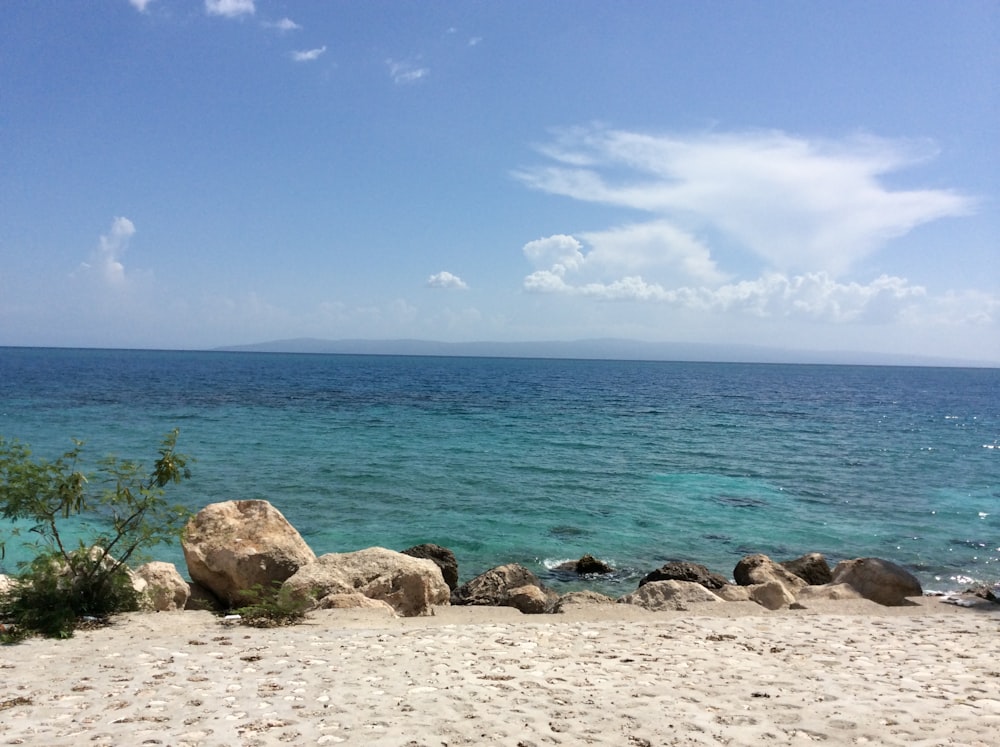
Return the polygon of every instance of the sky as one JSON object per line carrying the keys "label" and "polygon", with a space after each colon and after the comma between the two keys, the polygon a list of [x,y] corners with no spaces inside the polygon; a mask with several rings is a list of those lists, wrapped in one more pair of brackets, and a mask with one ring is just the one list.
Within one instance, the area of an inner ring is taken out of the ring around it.
{"label": "sky", "polygon": [[4,0],[0,5],[0,345],[198,349],[301,337],[510,342],[606,338],[914,355],[1000,363],[1000,3],[989,1],[696,2],[643,1],[365,2],[269,0]]}

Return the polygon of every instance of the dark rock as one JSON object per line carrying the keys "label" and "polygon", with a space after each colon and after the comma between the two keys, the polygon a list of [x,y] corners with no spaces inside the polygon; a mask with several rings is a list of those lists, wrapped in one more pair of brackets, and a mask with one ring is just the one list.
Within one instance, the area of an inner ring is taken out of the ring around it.
{"label": "dark rock", "polygon": [[696,583],[710,590],[719,590],[728,584],[728,580],[718,574],[711,572],[705,565],[681,561],[672,561],[646,575],[639,583],[639,587],[652,582],[673,580]]}
{"label": "dark rock", "polygon": [[603,575],[613,573],[614,569],[606,563],[593,557],[591,554],[586,554],[578,560],[562,563],[555,567],[553,570],[574,573],[578,575],[597,574]]}
{"label": "dark rock", "polygon": [[[545,588],[533,573],[519,564],[509,564],[489,570],[456,589],[451,596],[452,605],[507,606],[515,607],[524,612],[552,611],[559,598],[557,594]],[[539,609],[539,595],[545,600],[544,609]],[[523,587],[537,587],[537,594]]]}
{"label": "dark rock", "polygon": [[441,569],[442,575],[451,592],[454,592],[458,585],[458,564],[453,552],[446,548],[430,543],[425,543],[402,551],[402,554],[417,558],[430,559]]}
{"label": "dark rock", "polygon": [[819,553],[810,553],[793,560],[783,561],[778,564],[805,581],[810,585],[822,585],[830,583],[832,578],[831,570],[824,556]]}

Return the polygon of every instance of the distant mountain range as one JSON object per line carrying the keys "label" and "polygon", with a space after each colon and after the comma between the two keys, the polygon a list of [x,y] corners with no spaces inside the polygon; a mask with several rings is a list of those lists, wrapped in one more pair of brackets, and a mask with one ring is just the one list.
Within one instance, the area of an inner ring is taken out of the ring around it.
{"label": "distant mountain range", "polygon": [[311,338],[298,338],[250,344],[219,347],[218,351],[243,352],[481,357],[588,359],[712,362],[855,364],[862,365],[955,366],[989,366],[989,363],[909,355],[837,351],[817,352],[742,345],[725,345],[694,343],[657,343],[620,339],[595,339],[572,341],[528,342],[445,342],[409,339],[387,340],[352,339],[330,340]]}

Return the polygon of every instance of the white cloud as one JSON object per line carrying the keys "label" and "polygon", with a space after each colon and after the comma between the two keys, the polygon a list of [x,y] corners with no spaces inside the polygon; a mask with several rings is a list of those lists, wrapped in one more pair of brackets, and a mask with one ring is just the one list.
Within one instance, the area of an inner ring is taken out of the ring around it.
{"label": "white cloud", "polygon": [[150,4],[154,0],[128,0],[130,4],[140,12],[145,12]]}
{"label": "white cloud", "polygon": [[583,245],[573,236],[559,234],[529,242],[523,246],[523,253],[535,266],[548,267],[547,272],[560,277],[564,276],[568,270],[573,271],[578,269],[584,263],[585,259],[581,251]]}
{"label": "white cloud", "polygon": [[326,45],[322,47],[309,50],[293,51],[291,54],[292,59],[297,62],[304,62],[313,61],[317,59],[326,52]]}
{"label": "white cloud", "polygon": [[126,217],[116,217],[113,221],[109,232],[100,237],[97,249],[92,255],[90,262],[83,263],[80,269],[86,273],[95,273],[108,285],[121,288],[126,282],[125,267],[121,260],[127,248],[130,239],[135,233],[135,225]]}
{"label": "white cloud", "polygon": [[254,0],[205,0],[205,9],[208,14],[230,18],[235,18],[247,14],[255,14],[255,7]]}
{"label": "white cloud", "polygon": [[689,270],[710,275],[715,269],[707,246],[702,246],[691,236],[691,227],[720,237],[759,257],[774,271],[825,272],[837,277],[894,238],[928,221],[970,213],[973,201],[950,190],[890,190],[878,178],[928,158],[928,147],[908,141],[856,136],[842,141],[812,140],[779,132],[679,135],[652,135],[594,128],[567,131],[539,150],[555,163],[522,170],[514,174],[530,187],[584,201],[615,205],[651,213],[656,221],[629,227],[629,238],[618,229],[590,234],[595,241],[630,238],[631,247],[605,242],[599,253],[609,260],[634,258],[638,233],[659,234],[659,249],[648,243],[642,253],[648,262],[656,253],[669,253]]}
{"label": "white cloud", "polygon": [[391,59],[387,59],[386,64],[389,70],[390,76],[395,84],[402,84],[413,83],[427,76],[430,72],[428,68],[419,66],[413,61],[398,61]]}
{"label": "white cloud", "polygon": [[296,30],[301,30],[302,26],[286,17],[277,21],[269,22],[263,22],[263,27],[274,29],[283,32],[288,32]]}
{"label": "white cloud", "polygon": [[458,276],[447,271],[443,271],[432,275],[426,280],[426,286],[433,288],[457,289],[468,290],[468,285]]}

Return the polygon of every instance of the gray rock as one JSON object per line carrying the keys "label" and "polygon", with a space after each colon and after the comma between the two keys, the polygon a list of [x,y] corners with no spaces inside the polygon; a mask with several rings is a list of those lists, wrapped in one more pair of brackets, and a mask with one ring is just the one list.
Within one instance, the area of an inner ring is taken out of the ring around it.
{"label": "gray rock", "polygon": [[886,606],[899,606],[905,604],[908,597],[922,596],[922,588],[917,578],[907,570],[890,561],[876,558],[860,558],[838,562],[832,573],[832,583],[847,583],[865,598]]}

